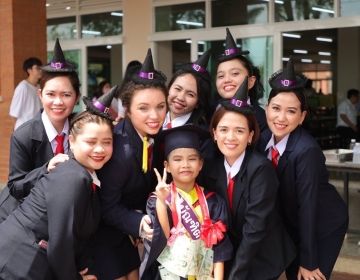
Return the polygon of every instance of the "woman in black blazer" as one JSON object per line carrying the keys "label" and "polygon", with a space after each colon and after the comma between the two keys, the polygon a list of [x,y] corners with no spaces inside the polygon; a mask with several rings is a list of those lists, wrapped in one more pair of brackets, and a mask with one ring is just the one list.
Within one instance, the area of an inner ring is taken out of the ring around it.
{"label": "woman in black blazer", "polygon": [[297,248],[297,258],[287,270],[287,279],[329,279],[341,247],[348,223],[348,215],[346,206],[334,187],[329,182],[328,174],[325,164],[325,158],[319,146],[313,137],[300,126],[306,116],[306,104],[303,90],[306,80],[295,74],[291,59],[284,70],[274,74],[269,81],[272,88],[266,110],[267,120],[270,131],[263,131],[260,148],[274,164],[280,181],[280,203],[285,225]]}
{"label": "woman in black blazer", "polygon": [[94,270],[99,279],[138,279],[138,268],[141,263],[137,246],[141,237],[151,240],[153,231],[150,226],[151,220],[145,213],[146,202],[149,195],[154,189],[156,185],[156,179],[151,164],[152,159],[151,152],[153,139],[161,128],[166,114],[166,104],[167,90],[165,84],[165,77],[161,72],[154,70],[151,52],[150,48],[148,54],[142,66],[126,84],[120,94],[123,105],[126,109],[126,117],[118,123],[114,129],[114,152],[112,158],[102,169],[99,173],[99,177],[103,183],[100,193],[102,210],[102,223],[96,236],[96,242],[94,248],[95,263]]}
{"label": "woman in black blazer", "polygon": [[[80,96],[80,84],[78,76],[74,67],[65,60],[58,39],[54,48],[54,58],[50,63],[42,68],[43,72],[40,82],[39,97],[41,100],[43,108],[35,117],[22,125],[12,133],[10,144],[9,173],[7,188],[2,191],[0,202],[1,208],[0,220],[4,219],[18,204],[18,200],[20,201],[28,195],[39,178],[51,170],[59,163],[69,158],[67,154],[68,150],[69,120],[74,107]],[[57,147],[56,136],[64,134],[63,152],[56,154]]]}
{"label": "woman in black blazer", "polygon": [[70,128],[69,142],[73,154],[69,160],[58,164],[56,168],[40,178],[25,199],[0,225],[0,279],[14,280],[21,279],[35,280],[56,279],[85,279],[92,280],[97,279],[92,275],[88,275],[88,264],[85,252],[88,247],[88,241],[97,228],[100,218],[100,204],[97,189],[101,184],[94,171],[102,167],[110,158],[113,150],[112,141],[112,122],[101,115],[93,114],[86,111],[75,117]]}
{"label": "woman in black blazer", "polygon": [[220,108],[215,112],[210,125],[214,139],[220,151],[212,161],[205,162],[200,183],[220,194],[227,202],[230,219],[229,234],[234,247],[235,254],[232,261],[225,264],[225,272],[229,279],[243,279],[256,280],[277,279],[294,258],[295,254],[295,249],[282,224],[278,211],[277,199],[278,183],[275,171],[267,160],[253,149],[255,143],[259,136],[259,129],[252,109],[247,103],[247,79],[245,79],[232,100],[223,102]]}

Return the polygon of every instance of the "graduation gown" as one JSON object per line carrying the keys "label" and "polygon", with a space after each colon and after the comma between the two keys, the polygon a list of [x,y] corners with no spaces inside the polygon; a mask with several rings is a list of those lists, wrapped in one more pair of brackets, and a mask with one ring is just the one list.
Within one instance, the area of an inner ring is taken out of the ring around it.
{"label": "graduation gown", "polygon": [[[303,128],[299,127],[291,132],[283,155],[280,157],[276,171],[280,182],[280,188],[279,188],[281,211],[286,228],[297,246],[298,252],[299,264],[307,269],[312,270],[319,267],[318,249],[322,240],[326,238],[340,228],[344,228],[344,235],[348,221],[348,215],[346,205],[334,187],[329,182],[329,178],[325,163],[325,158],[319,146],[313,137],[306,131]],[[266,155],[265,148],[270,139],[272,134],[270,130],[267,130],[262,133],[259,145],[260,150]],[[341,246],[343,236],[338,241],[334,241],[331,246]]]}
{"label": "graduation gown", "polygon": [[[153,238],[151,242],[147,240],[144,241],[144,245],[145,249],[144,258],[141,264],[140,275],[141,273],[141,280],[151,280],[160,279],[158,268],[159,264],[156,260],[165,247],[167,242],[167,240],[164,234],[158,219],[156,211],[156,196],[153,195],[148,198],[146,210],[151,219],[154,231]],[[203,190],[208,204],[210,218],[214,222],[221,220],[224,224],[228,224],[227,210],[225,202],[223,199],[214,193],[207,190]],[[232,246],[229,238],[226,233],[224,239],[217,244],[213,246],[214,254],[214,262],[224,262],[231,259],[232,255]],[[173,226],[172,216],[169,207],[168,209],[168,217],[171,227]]]}
{"label": "graduation gown", "polygon": [[280,275],[295,257],[295,248],[290,238],[287,234],[284,228],[277,209],[277,202],[278,182],[275,171],[268,160],[257,152],[247,148],[243,162],[239,171],[235,178],[233,197],[233,209],[229,209],[229,204],[227,192],[227,177],[224,165],[224,157],[220,154],[211,161],[205,162],[200,179],[200,183],[210,188],[217,193],[227,201],[230,224],[229,235],[233,245],[235,253],[232,262],[225,263],[225,271],[229,279],[238,279],[261,280],[274,278]]}
{"label": "graduation gown", "polygon": [[[94,233],[100,219],[99,199],[97,193],[92,191],[92,178],[86,169],[73,159],[60,164],[51,172],[42,177],[21,205],[4,221],[0,225],[0,279],[14,280],[23,279],[31,280],[52,279],[82,279],[78,272],[86,267],[83,253],[87,247],[87,242],[92,234]],[[46,250],[37,244],[41,239],[49,242]]]}
{"label": "graduation gown", "polygon": [[131,123],[129,119],[124,119],[114,128],[114,138],[113,142],[114,148],[112,157],[97,174],[102,183],[102,187],[100,192],[102,211],[102,223],[97,234],[96,241],[95,255],[96,261],[95,266],[95,270],[100,279],[113,279],[125,275],[140,265],[140,261],[137,248],[132,245],[128,234],[134,238],[138,238],[141,219],[145,214],[146,201],[149,195],[155,188],[156,184],[155,173],[150,169],[146,174],[142,170],[142,152],[143,142]]}

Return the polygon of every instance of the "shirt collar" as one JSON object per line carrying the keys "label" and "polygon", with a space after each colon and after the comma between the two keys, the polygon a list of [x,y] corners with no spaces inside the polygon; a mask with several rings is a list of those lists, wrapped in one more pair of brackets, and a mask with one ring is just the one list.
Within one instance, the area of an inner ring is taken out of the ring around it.
{"label": "shirt collar", "polygon": [[[44,125],[47,136],[50,142],[52,142],[58,134],[56,130],[52,124],[48,116],[44,110],[41,115],[42,121]],[[69,132],[69,122],[67,118],[66,120],[62,131],[62,135],[63,134],[68,136]]]}
{"label": "shirt collar", "polygon": [[236,160],[232,166],[229,165],[225,158],[224,159],[224,165],[226,172],[228,178],[229,174],[231,178],[235,177],[239,171],[243,162],[245,154],[245,150]]}
{"label": "shirt collar", "polygon": [[274,135],[272,133],[272,136],[269,141],[265,149],[265,151],[269,150],[271,147],[275,147],[278,151],[280,156],[284,153],[290,134],[287,135],[276,144],[275,143]]}
{"label": "shirt collar", "polygon": [[171,123],[171,127],[173,128],[181,126],[185,124],[190,119],[192,112],[186,114],[178,117],[172,120],[170,118],[170,112],[167,112],[164,123],[163,124],[163,128],[166,129],[168,128],[166,127],[168,123]]}
{"label": "shirt collar", "polygon": [[101,183],[97,176],[97,175],[95,171],[94,172],[90,172],[89,170],[89,172],[92,178],[94,184],[100,188],[101,187]]}

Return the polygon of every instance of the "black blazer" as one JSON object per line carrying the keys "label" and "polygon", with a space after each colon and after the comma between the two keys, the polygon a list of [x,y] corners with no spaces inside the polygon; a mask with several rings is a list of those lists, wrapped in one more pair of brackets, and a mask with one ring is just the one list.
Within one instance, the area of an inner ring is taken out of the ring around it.
{"label": "black blazer", "polygon": [[[146,201],[150,193],[155,189],[156,183],[154,171],[149,170],[145,175],[142,170],[142,150],[143,142],[131,123],[128,119],[125,119],[117,125],[114,130],[114,142],[113,140],[114,149],[112,157],[98,173],[102,186],[100,193],[103,219],[106,224],[119,231],[137,237],[139,236],[139,228],[140,222],[145,212]],[[139,210],[143,212],[140,213],[134,210]]]}
{"label": "black blazer", "polygon": [[[228,209],[231,218],[230,225],[230,236],[236,253],[233,260],[231,267],[226,267],[226,271],[230,270],[229,279],[242,279],[261,280],[273,278],[280,275],[295,257],[295,252],[294,245],[284,229],[278,213],[277,202],[278,181],[274,170],[269,161],[257,152],[247,149],[245,155],[240,171],[235,177],[235,182],[233,198],[233,210]],[[220,195],[228,202],[227,189],[227,177],[224,165],[224,156],[219,154],[213,161],[205,162],[201,177],[201,184],[216,191]]]}
{"label": "black blazer", "polygon": [[[285,225],[287,229],[298,248],[300,261],[300,265],[310,270],[318,268],[318,241],[327,236],[346,224],[348,219],[348,215],[346,205],[334,187],[330,184],[327,170],[325,164],[325,158],[319,146],[315,140],[307,131],[300,127],[290,133],[286,148],[278,163],[277,172],[280,183],[280,203]],[[266,153],[265,148],[272,135],[270,131],[267,130],[262,133],[259,145],[260,150]]]}
{"label": "black blazer", "polygon": [[41,118],[41,111],[31,120],[21,125],[18,129],[14,131],[11,137],[10,146],[9,175],[7,186],[10,190],[10,194],[17,199],[21,199],[27,196],[32,188],[40,177],[47,172],[47,165],[49,161],[54,155]]}
{"label": "black blazer", "polygon": [[[43,176],[36,184],[24,201],[5,221],[0,224],[0,279],[32,279],[36,280],[45,279],[82,279],[78,272],[86,267],[83,253],[87,250],[87,243],[97,226],[100,219],[100,203],[97,193],[91,189],[92,179],[88,171],[75,160],[70,159],[58,165],[55,170]],[[49,241],[46,251],[37,244],[41,240]]]}

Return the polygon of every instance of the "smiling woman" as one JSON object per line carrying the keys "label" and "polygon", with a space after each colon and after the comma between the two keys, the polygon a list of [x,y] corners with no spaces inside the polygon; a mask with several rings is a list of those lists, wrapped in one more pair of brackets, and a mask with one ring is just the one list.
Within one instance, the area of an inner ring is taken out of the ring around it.
{"label": "smiling woman", "polygon": [[150,227],[150,219],[145,213],[146,200],[156,184],[155,175],[152,171],[152,148],[155,136],[160,130],[166,114],[166,104],[167,90],[165,86],[165,76],[160,72],[154,69],[150,48],[146,58],[142,65],[124,86],[121,95],[122,104],[125,108],[125,118],[114,128],[114,153],[112,158],[98,174],[103,184],[100,194],[102,206],[103,224],[96,237],[95,252],[95,269],[98,279],[138,279],[138,268],[140,264],[140,259],[137,246],[141,237],[151,240],[153,231]]}

